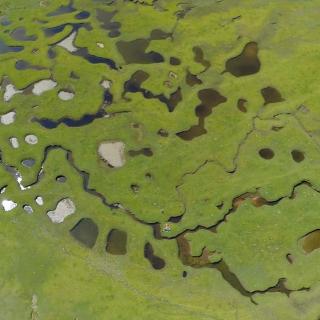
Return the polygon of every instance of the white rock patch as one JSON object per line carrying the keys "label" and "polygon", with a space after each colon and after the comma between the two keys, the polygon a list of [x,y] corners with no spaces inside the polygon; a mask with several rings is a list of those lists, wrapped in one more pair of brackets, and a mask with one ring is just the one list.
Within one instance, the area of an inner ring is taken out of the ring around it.
{"label": "white rock patch", "polygon": [[5,114],[0,117],[0,122],[5,125],[7,125],[12,124],[15,120],[16,116],[16,112],[12,111],[10,112],[9,112]]}
{"label": "white rock patch", "polygon": [[67,37],[60,42],[56,44],[70,52],[75,52],[79,49],[78,48],[74,46],[74,41],[76,37],[77,33],[78,32],[74,31]]}
{"label": "white rock patch", "polygon": [[10,137],[9,140],[12,147],[12,148],[16,149],[19,148],[19,142],[17,138],[15,137]]}
{"label": "white rock patch", "polygon": [[125,163],[125,157],[124,155],[125,145],[124,143],[120,141],[115,141],[117,142],[105,142],[101,143],[99,147],[98,152],[102,159],[104,160],[112,167],[118,168],[123,166]]}
{"label": "white rock patch", "polygon": [[99,42],[96,43],[99,48],[104,48],[104,44]]}
{"label": "white rock patch", "polygon": [[14,85],[10,84],[9,84],[5,87],[4,100],[6,102],[7,102],[11,100],[11,98],[16,94],[21,93],[24,91],[18,90],[16,89]]}
{"label": "white rock patch", "polygon": [[62,223],[67,216],[74,214],[75,210],[75,206],[73,202],[70,198],[66,198],[59,201],[55,210],[49,211],[47,213],[48,217],[50,218],[53,223]]}
{"label": "white rock patch", "polygon": [[61,100],[66,101],[71,100],[73,99],[75,94],[72,92],[64,91],[60,91],[58,94],[58,96]]}
{"label": "white rock patch", "polygon": [[41,196],[37,196],[35,200],[36,203],[40,206],[42,206],[44,203],[44,201],[42,197]]}
{"label": "white rock patch", "polygon": [[9,200],[3,200],[1,203],[2,206],[5,211],[10,211],[17,207],[17,203],[13,202],[15,201]]}
{"label": "white rock patch", "polygon": [[25,142],[31,145],[34,145],[38,143],[38,139],[37,136],[36,136],[32,134],[28,134],[30,135],[26,135],[25,138]]}
{"label": "white rock patch", "polygon": [[44,79],[46,80],[42,80],[34,84],[34,86],[32,90],[32,94],[40,96],[43,93],[47,91],[51,90],[57,86],[57,82],[54,81],[50,79]]}
{"label": "white rock patch", "polygon": [[100,84],[103,88],[108,89],[111,87],[112,82],[109,80],[102,80],[100,83]]}

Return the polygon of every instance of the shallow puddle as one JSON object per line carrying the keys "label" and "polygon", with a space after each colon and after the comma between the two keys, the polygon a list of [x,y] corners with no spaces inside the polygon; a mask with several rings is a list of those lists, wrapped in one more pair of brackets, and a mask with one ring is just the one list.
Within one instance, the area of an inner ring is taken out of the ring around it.
{"label": "shallow puddle", "polygon": [[82,11],[75,15],[75,18],[79,20],[86,19],[90,17],[90,12],[86,11]]}
{"label": "shallow puddle", "polygon": [[109,31],[108,35],[112,38],[120,36],[121,32],[120,34],[121,23],[113,21],[112,21],[117,12],[117,11],[108,12],[101,9],[97,9],[96,12],[96,16],[98,21],[101,22],[101,28],[102,28]]}
{"label": "shallow puddle", "polygon": [[90,218],[83,218],[70,230],[70,234],[78,241],[84,245],[89,248],[93,248],[96,242],[98,235],[99,232],[98,227],[94,221]]}
{"label": "shallow puddle", "polygon": [[124,231],[117,229],[112,229],[109,233],[107,237],[107,241],[106,250],[109,253],[115,255],[125,255],[127,252],[127,233]]}
{"label": "shallow puddle", "polygon": [[260,69],[260,62],[258,58],[258,46],[256,42],[248,42],[245,46],[242,52],[238,56],[231,58],[227,61],[225,66],[226,70],[225,71],[229,72],[233,75],[237,77],[249,75],[257,73]]}
{"label": "shallow puddle", "polygon": [[193,46],[194,60],[195,62],[200,63],[205,69],[201,72],[205,72],[211,65],[209,61],[204,59],[204,55],[203,51],[200,47],[196,46],[194,48]]}
{"label": "shallow puddle", "polygon": [[145,245],[144,250],[144,257],[149,260],[149,261],[154,269],[159,270],[164,268],[165,266],[165,261],[161,258],[155,255],[154,254],[153,248],[151,244],[148,241]]}
{"label": "shallow puddle", "polygon": [[176,66],[181,64],[181,60],[178,58],[174,57],[170,57],[169,63],[174,66]]}
{"label": "shallow puddle", "polygon": [[76,11],[76,10],[73,6],[73,0],[71,0],[68,5],[62,5],[55,10],[47,14],[48,17],[57,16],[70,13]]}
{"label": "shallow puddle", "polygon": [[3,42],[0,38],[0,54],[3,54],[13,52],[19,52],[23,50],[25,48],[22,46],[7,46],[5,42]]}
{"label": "shallow puddle", "polygon": [[36,35],[32,35],[28,36],[24,27],[19,27],[15,29],[10,33],[10,35],[14,40],[21,41],[34,41],[38,38],[37,37]]}
{"label": "shallow puddle", "polygon": [[18,70],[29,70],[27,69],[36,70],[43,70],[47,68],[37,65],[32,65],[28,62],[24,60],[18,60],[15,64],[15,68]]}

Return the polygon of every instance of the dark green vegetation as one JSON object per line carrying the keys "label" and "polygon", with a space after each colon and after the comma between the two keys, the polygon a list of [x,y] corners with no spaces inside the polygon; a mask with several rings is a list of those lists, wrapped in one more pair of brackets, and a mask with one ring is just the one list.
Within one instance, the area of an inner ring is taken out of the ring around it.
{"label": "dark green vegetation", "polygon": [[320,121],[318,79],[320,45],[318,15],[319,1],[314,1],[160,0],[115,1],[109,0],[2,0],[0,4],[0,78],[1,82],[0,165],[0,255],[0,319],[66,320],[71,319],[150,319],[191,320],[208,319],[319,320],[320,278],[320,177],[318,171],[320,160]]}

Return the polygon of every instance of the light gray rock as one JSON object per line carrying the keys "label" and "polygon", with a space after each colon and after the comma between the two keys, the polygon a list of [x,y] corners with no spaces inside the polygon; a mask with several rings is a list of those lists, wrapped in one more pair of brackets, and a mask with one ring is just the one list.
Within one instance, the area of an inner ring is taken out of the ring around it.
{"label": "light gray rock", "polygon": [[61,91],[58,93],[58,97],[62,100],[65,101],[72,100],[74,98],[75,94],[72,92],[65,91]]}
{"label": "light gray rock", "polygon": [[73,202],[70,198],[66,198],[59,201],[55,210],[49,211],[47,213],[48,217],[50,218],[53,223],[62,223],[65,219],[67,217],[73,214],[74,214],[76,208]]}
{"label": "light gray rock", "polygon": [[44,202],[44,201],[42,197],[43,196],[38,196],[35,198],[35,202],[40,206],[43,206]]}
{"label": "light gray rock", "polygon": [[43,93],[47,91],[51,90],[57,86],[57,82],[54,81],[50,79],[44,79],[46,80],[42,80],[34,84],[32,91],[33,94],[39,96]]}
{"label": "light gray rock", "polygon": [[10,137],[9,140],[12,147],[12,148],[16,149],[19,148],[19,142],[17,138],[15,137]]}
{"label": "light gray rock", "polygon": [[74,31],[67,37],[58,43],[57,42],[57,46],[59,46],[67,50],[67,51],[72,53],[77,51],[79,49],[75,46],[74,45],[74,41],[77,35],[77,33],[78,32]]}
{"label": "light gray rock", "polygon": [[15,121],[16,117],[16,112],[14,111],[10,111],[12,112],[9,112],[3,115],[1,115],[0,120],[1,123],[5,125],[9,125],[13,123]]}
{"label": "light gray rock", "polygon": [[5,102],[9,102],[12,98],[15,95],[19,93],[20,93],[24,92],[20,90],[17,90],[13,84],[8,84],[5,88],[5,90],[4,97],[3,97]]}
{"label": "light gray rock", "polygon": [[113,142],[102,142],[99,147],[98,149],[98,153],[102,159],[108,163],[111,167],[117,168],[122,167],[125,163],[125,157],[124,153],[125,149],[125,145],[123,142],[119,141],[115,141]]}
{"label": "light gray rock", "polygon": [[38,143],[38,139],[36,135],[30,134],[28,135],[26,135],[25,138],[25,142],[31,145],[34,145]]}
{"label": "light gray rock", "polygon": [[10,211],[17,207],[17,203],[13,202],[15,201],[9,200],[3,200],[1,203],[2,206],[5,211]]}
{"label": "light gray rock", "polygon": [[31,206],[29,205],[24,205],[23,208],[26,212],[26,213],[31,214],[33,213],[33,210]]}
{"label": "light gray rock", "polygon": [[111,87],[112,83],[110,80],[107,80],[105,79],[101,81],[100,84],[103,88],[108,89]]}

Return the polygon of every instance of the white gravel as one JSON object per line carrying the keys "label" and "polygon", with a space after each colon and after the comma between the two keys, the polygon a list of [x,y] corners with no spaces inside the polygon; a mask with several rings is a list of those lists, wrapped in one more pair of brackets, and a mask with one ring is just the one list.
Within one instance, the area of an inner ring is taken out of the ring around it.
{"label": "white gravel", "polygon": [[70,215],[74,214],[76,208],[73,202],[70,198],[66,198],[59,201],[55,210],[49,211],[47,213],[48,217],[50,218],[53,223],[62,223],[66,217],[70,216]]}

